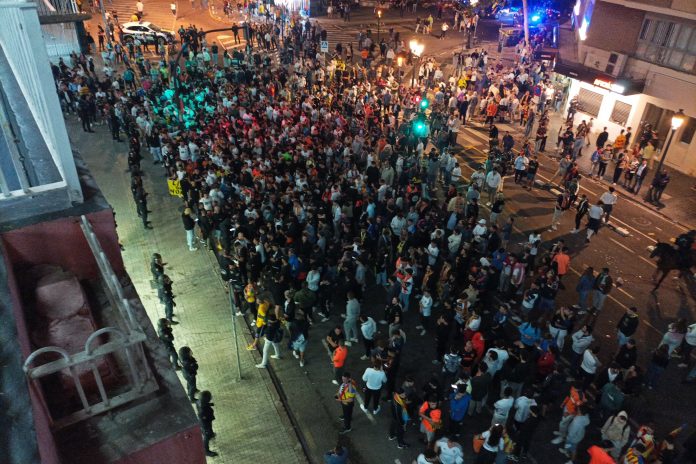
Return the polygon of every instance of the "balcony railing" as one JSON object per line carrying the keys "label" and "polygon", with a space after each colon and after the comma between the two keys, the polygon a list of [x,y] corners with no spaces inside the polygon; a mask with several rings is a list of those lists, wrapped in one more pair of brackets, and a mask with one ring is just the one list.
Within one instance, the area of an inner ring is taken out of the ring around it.
{"label": "balcony railing", "polygon": [[67,15],[72,15],[80,13],[75,0],[36,0],[38,16]]}
{"label": "balcony railing", "polygon": [[[82,351],[70,354],[63,349],[55,346],[42,347],[33,352],[25,361],[24,369],[31,382],[39,383],[41,379],[54,374],[62,373],[71,379],[79,400],[79,405],[76,409],[58,417],[51,415],[53,429],[59,429],[125,404],[147,395],[157,390],[158,386],[151,369],[143,347],[147,337],[136,318],[130,303],[100,244],[87,218],[81,216],[81,227],[100,270],[102,281],[111,305],[118,309],[120,327],[107,327],[96,330],[87,338]],[[98,367],[99,361],[105,357],[118,358],[124,367],[128,381],[127,386],[120,386],[116,389],[109,389]],[[78,370],[84,371],[85,366],[92,373],[98,390],[97,398],[89,398],[82,383],[82,376],[78,375]],[[59,359],[46,362],[37,361],[39,357],[48,353]],[[96,343],[107,334],[109,339],[106,343]]]}

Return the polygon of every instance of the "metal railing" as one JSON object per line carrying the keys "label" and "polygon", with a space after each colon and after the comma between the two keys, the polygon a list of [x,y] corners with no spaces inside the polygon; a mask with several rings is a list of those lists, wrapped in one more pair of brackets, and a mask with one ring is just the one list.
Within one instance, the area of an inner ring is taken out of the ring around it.
{"label": "metal railing", "polygon": [[[24,371],[31,381],[39,383],[41,378],[62,372],[71,378],[80,401],[80,408],[61,417],[51,417],[53,428],[59,429],[125,404],[158,390],[157,385],[144,352],[143,343],[147,338],[138,321],[118,279],[100,245],[91,225],[85,216],[81,216],[81,227],[100,270],[100,274],[110,301],[118,310],[121,328],[109,327],[98,329],[89,336],[85,342],[83,350],[72,355],[60,347],[50,346],[39,348],[28,357],[24,364]],[[96,361],[106,356],[117,357],[125,362],[128,381],[128,386],[119,385],[116,392],[108,390]],[[90,402],[77,369],[87,367],[94,377],[98,392],[98,400]],[[34,364],[38,357],[48,353],[58,354],[60,359]],[[109,341],[99,344],[95,343],[104,335],[109,335]]]}
{"label": "metal railing", "polygon": [[75,0],[36,0],[38,16],[65,15],[71,15],[80,13],[79,9]]}

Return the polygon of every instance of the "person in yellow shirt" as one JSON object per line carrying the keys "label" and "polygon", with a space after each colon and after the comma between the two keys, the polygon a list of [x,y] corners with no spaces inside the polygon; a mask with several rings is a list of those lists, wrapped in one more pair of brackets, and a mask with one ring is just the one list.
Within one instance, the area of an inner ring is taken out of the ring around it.
{"label": "person in yellow shirt", "polygon": [[651,141],[642,149],[640,153],[643,160],[646,160],[648,163],[648,169],[651,170],[653,169],[654,160],[654,156],[656,152],[656,149],[652,141]]}
{"label": "person in yellow shirt", "polygon": [[253,342],[247,346],[247,350],[251,351],[256,349],[260,333],[262,329],[266,324],[267,314],[270,307],[270,302],[264,299],[260,299],[258,305],[256,319],[253,323],[256,327],[256,333]]}
{"label": "person in yellow shirt", "polygon": [[614,141],[613,146],[615,150],[616,154],[622,151],[626,144],[626,141],[625,130],[622,129],[619,134]]}

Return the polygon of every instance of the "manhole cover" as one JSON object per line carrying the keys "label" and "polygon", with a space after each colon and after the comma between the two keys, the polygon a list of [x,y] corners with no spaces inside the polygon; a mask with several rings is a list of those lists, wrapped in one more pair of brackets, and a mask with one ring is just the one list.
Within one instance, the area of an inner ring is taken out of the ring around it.
{"label": "manhole cover", "polygon": [[649,220],[643,217],[635,217],[631,219],[634,220],[632,221],[639,225],[644,226],[648,226],[652,224],[653,223]]}

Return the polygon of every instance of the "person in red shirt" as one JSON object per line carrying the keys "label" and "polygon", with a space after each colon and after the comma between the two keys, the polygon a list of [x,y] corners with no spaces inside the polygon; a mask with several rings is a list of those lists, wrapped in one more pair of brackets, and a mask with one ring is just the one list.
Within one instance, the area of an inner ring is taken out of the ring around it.
{"label": "person in red shirt", "polygon": [[603,441],[599,446],[595,445],[589,447],[587,451],[590,456],[589,464],[616,464],[615,460],[609,455],[608,450],[612,448],[613,444],[609,441]]}
{"label": "person in red shirt", "polygon": [[[556,253],[552,260],[557,270],[557,275],[560,284],[563,277],[569,271],[571,258],[568,254],[569,250],[565,245],[558,253]],[[563,288],[561,283],[560,287]]]}

